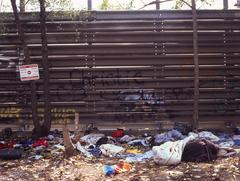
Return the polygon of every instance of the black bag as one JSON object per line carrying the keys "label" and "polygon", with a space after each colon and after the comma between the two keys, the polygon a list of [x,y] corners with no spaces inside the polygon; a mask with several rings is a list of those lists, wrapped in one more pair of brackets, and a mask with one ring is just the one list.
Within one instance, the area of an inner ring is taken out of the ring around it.
{"label": "black bag", "polygon": [[191,141],[188,143],[186,145],[183,152],[182,157],[182,161],[187,162],[203,162],[215,160],[217,159],[217,155],[218,153],[219,147],[213,143],[204,139],[199,139],[201,140],[197,140]]}
{"label": "black bag", "polygon": [[0,149],[0,159],[7,160],[9,160],[20,159],[22,156],[23,151],[20,149],[14,149],[10,148],[12,149]]}

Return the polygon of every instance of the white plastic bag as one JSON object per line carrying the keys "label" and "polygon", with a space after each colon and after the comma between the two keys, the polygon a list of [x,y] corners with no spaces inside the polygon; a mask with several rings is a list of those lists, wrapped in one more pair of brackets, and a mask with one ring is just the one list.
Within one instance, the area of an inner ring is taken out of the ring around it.
{"label": "white plastic bag", "polygon": [[104,144],[99,147],[103,155],[111,157],[116,155],[117,154],[122,152],[125,151],[125,148],[118,146],[110,144]]}
{"label": "white plastic bag", "polygon": [[152,148],[153,152],[153,158],[156,163],[162,165],[175,165],[180,163],[181,161],[181,159],[184,148],[187,143],[195,138],[195,136],[190,136],[186,138],[185,139],[173,142],[171,141],[165,143],[159,146],[155,146]]}

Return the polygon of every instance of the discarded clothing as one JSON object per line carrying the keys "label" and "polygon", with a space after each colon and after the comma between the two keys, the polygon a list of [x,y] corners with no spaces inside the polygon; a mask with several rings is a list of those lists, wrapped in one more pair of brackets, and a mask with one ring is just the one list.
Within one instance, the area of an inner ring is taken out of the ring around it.
{"label": "discarded clothing", "polygon": [[38,140],[32,144],[32,146],[33,148],[41,146],[47,147],[48,145],[48,141],[44,139],[40,139]]}
{"label": "discarded clothing", "polygon": [[96,142],[96,146],[99,146],[103,144],[107,144],[108,140],[108,138],[107,137],[103,137],[101,138]]}
{"label": "discarded clothing", "polygon": [[233,138],[234,143],[236,146],[240,146],[240,135],[234,135]]}
{"label": "discarded clothing", "polygon": [[175,130],[173,130],[169,131],[169,132],[156,135],[155,135],[154,139],[155,137],[155,143],[160,144],[158,143],[163,143],[169,141],[179,140],[184,138],[184,137],[179,131]]}
{"label": "discarded clothing", "polygon": [[103,144],[114,144],[117,142],[111,137],[104,137],[100,138],[96,143],[96,146],[99,146]]}
{"label": "discarded clothing", "polygon": [[208,131],[201,131],[203,132],[199,132],[198,134],[200,138],[203,138],[213,142],[217,142],[221,139],[212,133]]}
{"label": "discarded clothing", "polygon": [[99,158],[100,157],[102,153],[99,147],[96,146],[96,147],[92,145],[87,149],[87,151],[97,158]]}
{"label": "discarded clothing", "polygon": [[190,136],[186,138],[185,139],[173,142],[171,141],[165,143],[159,146],[155,146],[152,148],[153,152],[153,158],[156,163],[162,165],[175,165],[180,163],[185,145],[190,141],[196,138],[195,136]]}
{"label": "discarded clothing", "polygon": [[128,162],[143,162],[148,160],[152,158],[154,155],[152,150],[151,150],[147,152],[146,152],[143,154],[138,154],[132,157],[133,156],[127,157],[125,161]]}
{"label": "discarded clothing", "polygon": [[122,152],[125,151],[125,147],[124,149],[123,147],[110,144],[104,144],[99,147],[103,155],[111,157],[116,155],[117,154]]}
{"label": "discarded clothing", "polygon": [[124,135],[121,139],[120,137],[120,142],[123,143],[127,143],[135,139],[135,137],[134,136]]}
{"label": "discarded clothing", "polygon": [[112,132],[112,137],[115,138],[120,138],[124,136],[124,131],[121,129],[119,129]]}
{"label": "discarded clothing", "polygon": [[16,141],[14,140],[11,141],[7,143],[3,142],[0,142],[0,149],[2,149],[13,148],[16,143]]}
{"label": "discarded clothing", "polygon": [[139,139],[128,142],[127,144],[134,146],[142,146],[146,147],[150,146],[150,141],[151,143],[150,137],[143,139]]}
{"label": "discarded clothing", "polygon": [[126,159],[128,157],[132,157],[137,156],[135,154],[125,153],[118,153],[120,154],[116,154],[115,157],[116,158],[122,159]]}
{"label": "discarded clothing", "polygon": [[82,137],[81,138],[80,140],[89,144],[94,144],[95,145],[100,138],[104,137],[104,134],[89,134],[87,135],[86,135]]}
{"label": "discarded clothing", "polygon": [[217,155],[218,153],[219,147],[213,143],[207,140],[203,139],[196,140],[188,142],[185,147],[183,151],[182,157],[182,161],[187,162],[202,162],[211,161],[217,159]]}
{"label": "discarded clothing", "polygon": [[86,156],[86,157],[91,158],[94,156],[89,152],[88,151],[85,147],[80,144],[80,142],[77,142],[76,147],[76,149]]}

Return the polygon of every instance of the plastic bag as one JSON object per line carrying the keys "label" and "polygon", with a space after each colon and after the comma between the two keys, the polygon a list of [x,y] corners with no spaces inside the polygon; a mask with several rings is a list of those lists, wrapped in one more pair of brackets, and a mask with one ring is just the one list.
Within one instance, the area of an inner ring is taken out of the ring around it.
{"label": "plastic bag", "polygon": [[100,149],[103,155],[113,157],[111,156],[115,156],[115,155],[124,151],[125,151],[125,148],[118,146],[110,144],[104,144],[100,146]]}
{"label": "plastic bag", "polygon": [[186,138],[185,139],[173,142],[171,141],[165,143],[159,146],[155,146],[152,148],[153,154],[153,158],[156,163],[162,165],[175,165],[180,163],[181,161],[182,154],[185,146],[187,143],[195,138],[195,136],[190,136]]}

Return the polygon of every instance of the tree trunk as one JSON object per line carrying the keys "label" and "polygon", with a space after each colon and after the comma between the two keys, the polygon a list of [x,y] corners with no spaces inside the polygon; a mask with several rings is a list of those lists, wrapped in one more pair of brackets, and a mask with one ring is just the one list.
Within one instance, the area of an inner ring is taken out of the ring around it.
{"label": "tree trunk", "polygon": [[[22,48],[24,53],[24,62],[25,64],[29,64],[30,63],[30,59],[29,52],[26,41],[25,40],[23,28],[22,29],[21,23],[19,17],[18,11],[17,9],[16,0],[11,0],[11,3],[15,19],[17,27],[19,39],[21,43]],[[34,127],[35,132],[37,135],[41,134],[41,128],[40,123],[37,117],[37,108],[36,91],[36,85],[34,81],[32,81],[30,82],[31,96],[31,100],[32,116]]]}
{"label": "tree trunk", "polygon": [[41,32],[42,50],[42,57],[43,63],[42,61],[43,66],[44,76],[44,120],[42,128],[44,129],[45,134],[48,134],[50,130],[51,126],[51,108],[49,98],[49,74],[48,55],[47,39],[46,32],[46,17],[45,4],[45,0],[39,0],[40,6],[40,26]]}
{"label": "tree trunk", "polygon": [[21,13],[25,12],[25,0],[20,0],[20,11]]}
{"label": "tree trunk", "polygon": [[68,157],[73,155],[74,153],[74,149],[75,151],[73,144],[71,140],[67,126],[67,124],[64,124],[63,129],[63,137],[65,149],[65,153],[67,157],[68,155]]}

